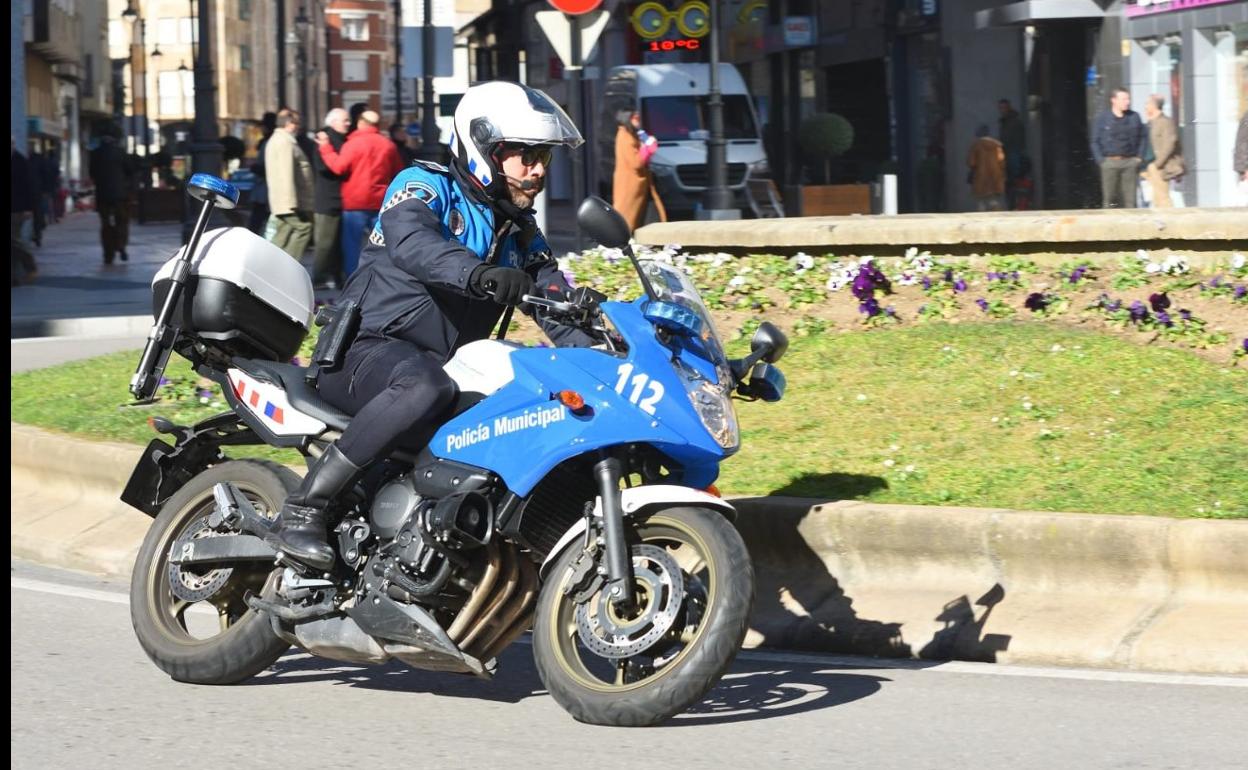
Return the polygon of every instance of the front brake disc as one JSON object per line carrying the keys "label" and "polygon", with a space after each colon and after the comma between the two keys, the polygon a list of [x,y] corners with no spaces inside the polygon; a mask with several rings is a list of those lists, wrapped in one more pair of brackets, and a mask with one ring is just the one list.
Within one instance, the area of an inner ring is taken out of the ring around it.
{"label": "front brake disc", "polygon": [[575,614],[578,634],[582,642],[594,653],[604,658],[617,659],[630,657],[650,648],[670,630],[679,614],[685,598],[684,578],[675,559],[662,548],[646,544],[632,546],[632,555],[635,601],[639,604],[634,614],[624,616],[605,592],[600,592],[597,601],[588,601],[577,606]]}

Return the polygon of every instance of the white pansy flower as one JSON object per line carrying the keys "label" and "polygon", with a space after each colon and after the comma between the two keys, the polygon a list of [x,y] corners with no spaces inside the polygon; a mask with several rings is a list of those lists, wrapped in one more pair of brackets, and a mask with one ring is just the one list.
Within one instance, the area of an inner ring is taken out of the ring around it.
{"label": "white pansy flower", "polygon": [[728,285],[733,288],[740,287],[746,284],[747,280],[743,275],[737,275],[730,280]]}
{"label": "white pansy flower", "polygon": [[826,290],[830,292],[840,291],[847,282],[843,277],[834,275],[828,279],[825,285]]}
{"label": "white pansy flower", "polygon": [[1151,274],[1161,272],[1163,268],[1159,263],[1150,262],[1146,265],[1145,270],[1146,272]]}
{"label": "white pansy flower", "polygon": [[904,259],[909,260],[913,260],[917,257],[919,253],[917,247],[912,246],[907,249],[904,254]]}
{"label": "white pansy flower", "polygon": [[800,252],[793,257],[796,272],[803,272],[814,267],[815,262],[813,257],[804,253]]}
{"label": "white pansy flower", "polygon": [[1164,260],[1163,267],[1165,272],[1173,275],[1182,274],[1188,272],[1189,266],[1185,257],[1181,255],[1171,255]]}
{"label": "white pansy flower", "polygon": [[874,257],[872,256],[863,256],[859,261],[859,265],[868,265],[873,261]]}
{"label": "white pansy flower", "polygon": [[917,284],[918,280],[917,276],[910,273],[902,273],[894,279],[900,285],[907,286]]}
{"label": "white pansy flower", "polygon": [[1149,261],[1149,256],[1146,250],[1142,249],[1138,249],[1135,255],[1138,260],[1143,261]]}
{"label": "white pansy flower", "polygon": [[1248,257],[1241,253],[1235,252],[1232,258],[1231,264],[1232,268],[1237,270],[1243,268],[1248,262]]}

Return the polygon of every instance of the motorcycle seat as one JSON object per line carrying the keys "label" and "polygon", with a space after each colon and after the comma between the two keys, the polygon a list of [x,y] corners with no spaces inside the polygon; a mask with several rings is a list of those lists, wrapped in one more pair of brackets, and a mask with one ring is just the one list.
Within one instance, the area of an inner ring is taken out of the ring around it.
{"label": "motorcycle seat", "polygon": [[344,430],[351,419],[350,415],[338,409],[324,400],[314,385],[308,382],[306,378],[307,368],[288,364],[252,359],[234,359],[248,373],[282,387],[291,406],[301,412],[326,424],[329,428],[340,431]]}
{"label": "motorcycle seat", "polygon": [[[306,378],[307,368],[294,365],[262,360],[241,358],[234,361],[250,374],[283,388],[291,406],[299,411],[323,422],[331,429],[343,431],[353,416],[342,411],[327,402]],[[445,414],[446,419],[465,411],[483,399],[484,394],[457,390],[455,399]]]}

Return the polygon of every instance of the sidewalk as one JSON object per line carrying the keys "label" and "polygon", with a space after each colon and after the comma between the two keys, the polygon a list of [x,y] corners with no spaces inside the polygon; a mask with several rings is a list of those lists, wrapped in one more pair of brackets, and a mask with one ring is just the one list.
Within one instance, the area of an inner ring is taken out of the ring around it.
{"label": "sidewalk", "polygon": [[[129,262],[116,261],[110,266],[104,265],[99,237],[99,217],[90,211],[70,214],[44,231],[42,247],[34,250],[39,272],[35,280],[11,289],[11,338],[48,336],[78,333],[93,336],[135,334],[127,317],[142,316],[147,319],[136,332],[144,335],[151,322],[151,280],[159,268],[179,248],[181,225],[176,223],[131,224]],[[92,322],[88,328],[75,331],[53,322],[63,319],[113,319]]]}
{"label": "sidewalk", "polygon": [[[113,265],[103,265],[99,236],[99,218],[94,212],[75,212],[45,230],[42,247],[34,250],[40,274],[33,281],[11,289],[11,339],[58,336],[99,337],[144,337],[152,322],[150,283],[154,275],[181,245],[181,223],[169,222],[130,225],[129,262],[115,261]],[[554,253],[558,256],[575,247],[574,207],[568,202],[553,202],[547,212],[547,237]],[[332,299],[336,292],[317,292],[317,299]],[[310,250],[302,260],[305,267],[311,267],[312,254]],[[224,226],[214,219],[209,228]]]}

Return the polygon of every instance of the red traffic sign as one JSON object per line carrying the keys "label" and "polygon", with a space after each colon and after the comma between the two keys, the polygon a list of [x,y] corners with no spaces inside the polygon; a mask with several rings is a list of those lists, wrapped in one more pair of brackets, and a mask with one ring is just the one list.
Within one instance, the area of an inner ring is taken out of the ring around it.
{"label": "red traffic sign", "polygon": [[548,0],[549,5],[566,14],[573,15],[579,15],[587,13],[596,9],[601,5],[603,0]]}

